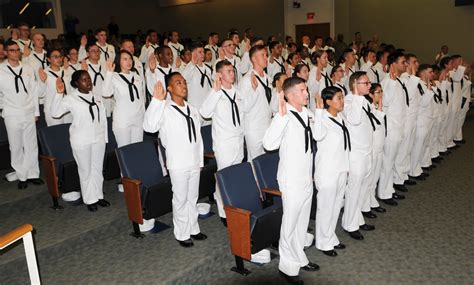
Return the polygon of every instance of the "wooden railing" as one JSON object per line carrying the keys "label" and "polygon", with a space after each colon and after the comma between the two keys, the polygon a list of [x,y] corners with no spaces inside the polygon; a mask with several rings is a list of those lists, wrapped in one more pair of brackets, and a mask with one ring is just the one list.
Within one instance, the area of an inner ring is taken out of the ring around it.
{"label": "wooden railing", "polygon": [[12,244],[21,239],[23,239],[23,241],[27,263],[31,284],[41,284],[36,258],[35,250],[31,231],[32,233],[33,228],[31,224],[25,224],[0,237],[0,251]]}

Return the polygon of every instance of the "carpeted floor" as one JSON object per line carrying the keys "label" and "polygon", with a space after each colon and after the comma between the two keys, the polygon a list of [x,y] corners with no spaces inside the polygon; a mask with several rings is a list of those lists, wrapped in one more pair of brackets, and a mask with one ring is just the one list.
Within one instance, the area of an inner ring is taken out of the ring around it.
{"label": "carpeted floor", "polygon": [[[16,184],[0,180],[0,235],[24,223],[31,223],[35,228],[35,241],[42,280],[46,284],[285,284],[278,274],[278,258],[263,266],[245,263],[252,273],[245,278],[229,270],[233,265],[233,259],[228,247],[227,233],[216,215],[200,222],[201,230],[209,236],[208,240],[195,243],[195,247],[188,249],[181,248],[174,239],[172,229],[156,234],[149,234],[141,241],[128,236],[132,225],[128,222],[122,194],[116,191],[116,181],[105,183],[105,197],[112,202],[112,207],[90,214],[84,206],[73,206],[62,203],[66,208],[59,212],[49,209],[50,199],[46,191],[46,186],[30,187],[26,190],[16,190]],[[473,284],[474,276],[474,187],[474,119],[469,117],[464,129],[467,144],[457,149],[432,171],[428,180],[410,188],[406,200],[401,201],[398,207],[387,206],[387,213],[378,215],[377,219],[366,221],[377,226],[374,232],[364,232],[365,241],[354,241],[338,227],[338,237],[348,247],[335,258],[323,255],[313,247],[306,250],[309,259],[321,266],[321,270],[311,273],[302,271],[301,275],[307,284]],[[12,249],[0,252],[0,284],[24,284],[29,282],[22,245],[18,244]],[[170,214],[159,220],[168,224],[172,223]]]}

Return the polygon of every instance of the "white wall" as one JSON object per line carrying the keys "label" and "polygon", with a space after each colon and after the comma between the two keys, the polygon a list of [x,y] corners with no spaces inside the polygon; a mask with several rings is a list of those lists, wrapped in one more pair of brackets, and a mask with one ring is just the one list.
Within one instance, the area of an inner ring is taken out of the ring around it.
{"label": "white wall", "polygon": [[298,0],[301,4],[301,8],[293,8],[293,0],[284,0],[285,2],[284,12],[285,18],[285,34],[290,36],[295,37],[295,25],[308,24],[307,19],[307,13],[315,12],[315,17],[313,23],[330,23],[330,35],[334,36],[335,27],[334,16],[334,0]]}

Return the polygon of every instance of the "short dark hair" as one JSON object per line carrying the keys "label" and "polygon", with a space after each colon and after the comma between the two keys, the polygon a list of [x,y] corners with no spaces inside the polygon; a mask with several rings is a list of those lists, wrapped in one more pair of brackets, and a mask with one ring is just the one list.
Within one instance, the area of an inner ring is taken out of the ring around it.
{"label": "short dark hair", "polygon": [[349,81],[349,87],[352,92],[353,90],[353,85],[355,81],[360,79],[361,77],[366,76],[367,76],[367,73],[364,71],[356,71],[350,76]]}
{"label": "short dark hair", "polygon": [[327,103],[328,100],[332,100],[334,96],[338,93],[342,93],[342,90],[339,88],[334,86],[330,86],[325,88],[321,91],[321,97],[323,101],[324,107],[325,109],[329,108],[329,105]]}
{"label": "short dark hair", "polygon": [[138,73],[137,69],[136,69],[134,60],[133,55],[129,52],[125,50],[120,50],[118,54],[117,55],[114,60],[115,68],[115,72],[119,73],[122,71],[120,65],[120,59],[122,54],[126,54],[130,56],[133,63],[131,70],[133,72],[134,72]]}
{"label": "short dark hair", "polygon": [[343,67],[339,65],[335,65],[331,70],[330,75],[331,78],[336,72],[338,68],[342,68]]}
{"label": "short dark hair", "polygon": [[294,77],[298,75],[296,74],[302,71],[301,70],[305,67],[308,68],[308,72],[309,70],[309,69],[307,65],[303,63],[300,63],[296,65],[294,69],[293,74]]}
{"label": "short dark hair", "polygon": [[189,46],[190,51],[194,51],[196,49],[200,48],[204,48],[203,44],[201,42],[195,41],[196,42],[192,42]]}
{"label": "short dark hair", "polygon": [[209,32],[209,37],[212,37],[217,35],[219,34],[215,32],[211,32],[210,34]]}
{"label": "short dark hair", "polygon": [[98,46],[96,42],[92,42],[88,43],[86,47],[86,51],[88,52],[92,46]]}
{"label": "short dark hair", "polygon": [[373,93],[377,90],[376,89],[380,87],[380,89],[381,87],[382,89],[381,84],[377,83],[372,83],[370,88],[369,91],[370,94],[375,94]]}
{"label": "short dark hair", "polygon": [[178,72],[173,72],[165,76],[165,88],[166,90],[169,85],[169,84],[173,77],[177,76],[178,75],[182,75]]}
{"label": "short dark hair", "polygon": [[85,74],[89,76],[89,73],[87,71],[83,70],[78,70],[74,72],[71,77],[71,81],[70,83],[72,87],[77,89],[78,88],[78,84],[77,83],[82,75]]}
{"label": "short dark hair", "polygon": [[275,74],[273,78],[273,80],[272,85],[275,89],[277,81],[280,80],[281,76],[283,76],[287,74],[283,72],[279,72]]}
{"label": "short dark hair", "polygon": [[430,64],[420,64],[417,71],[416,75],[418,76],[424,71],[430,68],[432,68]]}
{"label": "short dark hair", "polygon": [[261,45],[256,45],[252,47],[249,51],[249,58],[251,59],[256,52],[263,50],[265,50],[265,46]]}
{"label": "short dark hair", "polygon": [[397,62],[398,59],[405,56],[403,52],[396,51],[392,53],[388,56],[388,62],[387,62],[389,66],[396,62]]}
{"label": "short dark hair", "polygon": [[18,47],[18,43],[10,39],[6,41],[5,44],[5,48],[7,48],[13,45],[17,45]]}
{"label": "short dark hair", "polygon": [[462,58],[462,56],[458,54],[454,54],[456,55],[453,55],[449,58],[452,60],[460,58]]}
{"label": "short dark hair", "polygon": [[96,29],[94,35],[96,35],[101,32],[106,32],[107,34],[107,29],[103,27],[99,27],[101,28]]}
{"label": "short dark hair", "polygon": [[168,49],[172,50],[171,49],[169,46],[163,45],[158,46],[154,51],[154,54],[157,55],[162,54],[160,53],[164,52],[164,50]]}
{"label": "short dark hair", "polygon": [[217,62],[215,67],[215,71],[218,72],[224,67],[227,66],[232,66],[232,63],[227,60],[222,60],[218,62]]}
{"label": "short dark hair", "polygon": [[405,57],[407,61],[412,58],[416,58],[416,55],[411,53],[409,53],[405,55]]}
{"label": "short dark hair", "polygon": [[269,43],[269,47],[270,51],[275,48],[278,44],[282,44],[278,41],[272,41]]}
{"label": "short dark hair", "polygon": [[53,49],[49,49],[46,53],[47,58],[50,58],[52,53],[56,51],[60,53],[62,55],[64,55],[64,53],[63,49],[57,48],[51,48]]}
{"label": "short dark hair", "polygon": [[304,80],[298,77],[290,77],[286,79],[283,84],[283,90],[285,94],[286,94],[288,90],[297,85],[305,82]]}
{"label": "short dark hair", "polygon": [[379,61],[382,59],[385,53],[389,53],[386,51],[378,51],[376,54],[376,60]]}

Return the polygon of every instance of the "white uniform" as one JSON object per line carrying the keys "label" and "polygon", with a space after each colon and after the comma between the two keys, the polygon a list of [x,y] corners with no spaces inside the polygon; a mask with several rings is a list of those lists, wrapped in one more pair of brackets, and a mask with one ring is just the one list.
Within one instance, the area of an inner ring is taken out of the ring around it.
{"label": "white uniform", "polygon": [[419,112],[420,98],[417,86],[420,81],[419,77],[407,73],[403,73],[400,78],[400,80],[404,85],[406,89],[405,96],[405,100],[407,100],[406,94],[408,94],[408,101],[406,101],[407,110],[403,132],[404,132],[403,139],[400,145],[395,161],[394,184],[403,185],[405,180],[408,180],[408,175],[410,171],[410,157],[411,151],[415,138],[415,131],[417,124],[417,117]]}
{"label": "white uniform", "polygon": [[[34,72],[36,82],[37,81],[39,81],[39,75],[38,73],[40,68],[45,69],[47,68],[49,64],[47,58],[47,53],[44,49],[41,53],[38,53],[34,50],[32,50],[29,56],[22,59],[23,66],[24,65],[29,65],[32,69]],[[45,93],[41,94],[38,94],[39,103],[43,105],[44,101]]]}
{"label": "white uniform", "polygon": [[465,67],[461,65],[455,70],[450,71],[451,84],[450,89],[451,87],[452,98],[450,98],[451,106],[449,113],[447,129],[448,139],[448,147],[455,147],[454,139],[456,126],[459,119],[461,108],[462,99],[461,88],[461,80],[463,79]]}
{"label": "white uniform", "polygon": [[127,74],[107,71],[105,75],[105,80],[102,87],[103,88],[102,97],[109,97],[114,96],[116,104],[113,114],[113,120],[112,127],[117,143],[118,147],[124,146],[132,143],[141,142],[143,139],[143,121],[145,110],[145,95],[142,87],[143,85],[143,79],[136,72],[130,72]]}
{"label": "white uniform", "polygon": [[372,112],[375,116],[377,120],[373,120],[380,126],[374,130],[373,137],[372,162],[370,174],[369,179],[369,185],[368,190],[369,194],[367,198],[363,201],[362,210],[363,212],[367,212],[371,211],[371,208],[376,208],[380,206],[376,198],[376,193],[377,183],[379,180],[382,167],[383,153],[384,144],[387,131],[386,128],[386,118],[385,114],[381,111],[377,110],[377,106],[372,103]]}
{"label": "white uniform", "polygon": [[211,50],[212,55],[211,64],[212,65],[214,65],[219,57],[219,47],[216,45],[212,45],[208,44],[203,48]]}
{"label": "white uniform", "polygon": [[341,113],[334,117],[325,110],[317,109],[315,113],[314,128],[314,137],[317,142],[318,150],[316,153],[314,179],[318,191],[317,196],[316,229],[316,248],[323,250],[333,250],[335,246],[340,243],[336,235],[335,231],[344,196],[349,169],[349,162],[350,142],[349,133]]}
{"label": "white uniform", "polygon": [[440,123],[441,112],[443,107],[442,93],[438,86],[439,82],[436,82],[433,88],[434,95],[431,103],[433,112],[433,123],[432,121],[433,126],[431,131],[429,144],[430,148],[430,155],[431,159],[437,158],[439,155],[439,133],[441,122]]}
{"label": "white uniform", "polygon": [[350,161],[349,166],[349,170],[348,185],[346,189],[344,211],[342,218],[342,226],[346,231],[351,232],[358,230],[360,226],[366,224],[361,212],[363,203],[369,195],[370,178],[372,166],[373,133],[379,126],[376,122],[369,102],[362,96],[354,95],[351,93],[344,97],[344,109],[343,113],[345,116],[351,140],[351,144],[352,148],[349,157]]}
{"label": "white uniform", "polygon": [[406,100],[406,94],[403,89],[401,84],[397,80],[393,80],[389,77],[386,77],[381,84],[384,91],[383,104],[383,110],[387,118],[387,136],[385,142],[382,169],[378,186],[378,198],[383,199],[391,199],[394,192],[393,183],[395,168],[395,160],[401,143],[403,139],[404,134],[403,130],[404,128],[407,110]]}
{"label": "white uniform", "polygon": [[182,73],[183,76],[186,80],[188,88],[188,97],[187,99],[188,103],[198,110],[206,99],[212,87],[211,72],[210,68],[203,64],[201,66],[195,65],[191,62],[186,65],[186,66]]}
{"label": "white uniform", "polygon": [[[213,149],[217,163],[218,170],[237,164],[242,162],[244,155],[244,141],[243,118],[244,112],[242,104],[242,95],[233,87],[230,89],[222,89],[216,93],[213,89],[200,109],[201,116],[207,119],[212,119],[212,137]],[[215,196],[218,208],[219,216],[223,218],[226,217],[220,192],[217,187],[214,196]]]}
{"label": "white uniform", "polygon": [[432,104],[434,92],[432,90],[428,90],[424,82],[420,81],[417,92],[416,96],[419,97],[419,107],[418,114],[416,122],[416,133],[415,137],[414,142],[410,147],[412,150],[410,160],[411,164],[410,169],[410,176],[416,177],[422,174],[421,164],[424,154],[426,150],[429,146],[429,141],[431,130],[433,124],[432,109]]}
{"label": "white uniform", "polygon": [[318,92],[320,93],[323,89],[329,86],[333,86],[333,83],[330,77],[327,73],[326,71],[322,71],[320,80],[317,80],[317,68],[316,66],[310,69],[308,80],[308,87],[310,92],[309,97],[309,106],[310,110],[314,112],[316,108],[315,101],[315,97]]}
{"label": "white uniform", "polygon": [[367,71],[367,75],[368,75],[370,81],[374,83],[378,83],[380,84],[384,78],[385,78],[386,74],[384,71],[384,69],[383,65],[379,62],[378,61],[375,65],[371,66],[371,68]]}
{"label": "white uniform", "polygon": [[46,83],[46,90],[44,100],[44,113],[47,126],[50,126],[67,123],[72,123],[72,118],[70,113],[66,114],[59,118],[53,118],[50,113],[52,100],[57,94],[56,88],[56,84],[57,78],[61,78],[65,86],[66,90],[66,95],[71,92],[70,80],[70,76],[61,68],[58,72],[53,71],[51,68],[47,68],[45,71],[48,76]]}
{"label": "white uniform", "polygon": [[50,111],[53,117],[60,117],[65,113],[70,112],[72,116],[72,123],[69,129],[71,146],[74,158],[78,167],[82,197],[85,204],[89,205],[98,202],[98,200],[103,199],[103,174],[102,174],[105,150],[105,146],[108,141],[107,128],[107,120],[104,107],[101,101],[101,97],[92,93],[84,94],[74,88],[70,95],[57,95],[53,98]]}
{"label": "white uniform", "polygon": [[282,194],[283,213],[279,244],[279,270],[290,276],[298,276],[300,268],[306,266],[309,262],[304,252],[304,248],[310,215],[313,190],[312,173],[312,161],[313,157],[312,140],[312,113],[304,107],[300,113],[293,106],[286,104],[287,112],[284,116],[276,113],[263,139],[263,144],[266,150],[275,150],[279,148],[280,157],[277,176],[279,188]]}
{"label": "white uniform", "polygon": [[[242,95],[243,93],[242,100],[245,111],[244,120],[244,127],[245,137],[249,161],[264,153],[264,149],[262,145],[262,139],[271,121],[272,113],[270,106],[271,96],[271,87],[270,80],[266,74],[261,78],[254,69],[244,76],[239,87]],[[258,84],[256,90],[253,90],[251,80],[254,73]]]}
{"label": "white uniform", "polygon": [[[103,83],[105,79],[105,75],[106,71],[105,65],[99,62],[98,64],[94,64],[88,60],[86,62],[88,66],[87,70],[91,78],[93,85],[93,93],[102,97],[103,91]],[[110,117],[113,111],[115,103],[115,101],[112,97],[110,98],[102,98],[101,100],[106,110],[107,117]]]}
{"label": "white uniform", "polygon": [[20,39],[16,39],[18,40],[12,40],[17,43],[20,49],[21,54],[23,54],[24,48],[26,46],[28,46],[31,51],[33,48],[32,44],[33,44],[31,40],[30,39],[26,40],[27,41]]}
{"label": "white uniform", "polygon": [[200,130],[200,117],[196,109],[192,106],[186,103],[183,107],[178,105],[174,102],[161,101],[153,98],[146,112],[143,127],[146,132],[154,133],[158,131],[162,143],[166,151],[167,163],[172,185],[173,197],[172,201],[173,211],[173,221],[175,238],[179,241],[189,240],[190,236],[200,233],[198,222],[197,202],[199,194],[199,190],[200,168],[203,167],[203,145]]}
{"label": "white uniform", "polygon": [[439,139],[439,151],[442,153],[446,152],[448,143],[447,140],[447,130],[446,132],[447,127],[450,107],[449,99],[450,97],[450,92],[449,83],[447,80],[443,80],[445,81],[440,82],[439,89],[441,90],[443,102],[441,106],[440,124]]}
{"label": "white uniform", "polygon": [[150,44],[147,48],[146,45],[143,45],[141,51],[139,58],[139,60],[142,64],[147,65],[149,59],[152,54],[154,53],[155,49],[159,47],[159,45],[157,44]]}
{"label": "white uniform", "polygon": [[280,56],[279,58],[273,58],[273,64],[270,60],[270,58],[268,59],[267,72],[268,75],[273,82],[274,75],[280,72],[286,73],[285,67],[285,63],[283,57]]}
{"label": "white uniform", "polygon": [[173,64],[172,64],[175,69],[176,67],[176,62],[177,58],[181,55],[181,53],[184,49],[183,45],[182,45],[179,43],[174,44],[176,43],[169,42],[168,45],[171,49],[173,56]]}
{"label": "white uniform", "polygon": [[459,141],[463,140],[462,129],[463,125],[468,111],[469,111],[469,106],[471,99],[471,87],[472,83],[466,75],[461,81],[461,101],[460,112],[457,117],[456,119],[454,131],[454,140]]}
{"label": "white uniform", "polygon": [[[154,94],[153,93],[154,88],[157,81],[160,81],[164,89],[165,88],[166,89],[165,77],[175,71],[170,65],[167,67],[162,67],[158,65],[157,66],[153,73],[152,71],[151,73],[150,67],[146,68],[145,74],[146,78],[146,83],[147,89],[150,94]],[[170,96],[167,96],[167,100],[169,101]]]}
{"label": "white uniform", "polygon": [[38,154],[37,140],[35,118],[39,116],[38,96],[44,92],[45,86],[43,82],[39,81],[35,81],[34,72],[30,67],[20,63],[15,67],[11,66],[7,60],[0,65],[0,97],[3,107],[2,116],[5,121],[11,156],[11,166],[15,170],[17,178],[22,181],[39,177]]}

